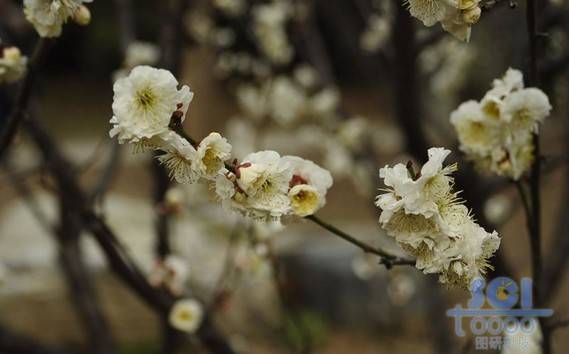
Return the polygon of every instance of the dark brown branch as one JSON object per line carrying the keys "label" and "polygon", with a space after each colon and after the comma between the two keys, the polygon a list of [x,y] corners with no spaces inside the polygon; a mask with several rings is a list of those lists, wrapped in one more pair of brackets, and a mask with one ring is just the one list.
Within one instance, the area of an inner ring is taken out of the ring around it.
{"label": "dark brown branch", "polygon": [[547,327],[548,327],[550,331],[552,331],[566,327],[568,327],[569,325],[569,319],[557,319],[547,323]]}
{"label": "dark brown branch", "polygon": [[[532,218],[528,223],[530,238],[533,282],[533,295],[536,306],[539,308],[544,305],[542,298],[542,281],[543,267],[542,263],[541,228],[541,158],[539,133],[533,134],[534,153],[535,157],[532,165],[530,179],[530,197],[532,210],[531,215],[528,213],[527,218]],[[529,57],[528,86],[535,87],[540,87],[539,68],[539,36],[537,26],[538,10],[537,0],[526,0],[526,21],[529,46]],[[544,320],[540,319],[543,335],[543,354],[551,354],[551,334],[548,328],[544,324]]]}
{"label": "dark brown branch", "polygon": [[[114,273],[123,281],[152,308],[160,314],[164,315],[168,313],[175,299],[171,296],[152,287],[142,272],[137,266],[112,231],[94,212],[87,201],[84,193],[78,184],[74,176],[70,173],[69,164],[42,126],[35,120],[28,119],[24,121],[26,129],[42,154],[48,168],[61,188],[60,192],[65,193],[74,206],[74,210],[80,215],[84,227],[90,232],[101,247]],[[232,354],[234,352],[229,345],[213,326],[207,317],[198,331],[198,336],[212,353]]]}
{"label": "dark brown branch", "polygon": [[330,224],[325,222],[313,215],[305,217],[305,218],[315,223],[335,235],[356,246],[366,253],[372,254],[378,256],[380,259],[379,263],[384,265],[388,268],[397,265],[415,265],[415,260],[397,256],[379,248],[376,248],[352,236]]}
{"label": "dark brown branch", "polygon": [[133,9],[131,0],[114,0],[117,17],[117,26],[119,30],[120,40],[119,42],[123,56],[125,55],[127,50],[129,46],[135,39],[135,29],[133,15]]}
{"label": "dark brown branch", "polygon": [[59,193],[60,205],[60,224],[56,234],[59,245],[59,260],[67,281],[69,294],[83,324],[89,341],[89,348],[96,354],[110,354],[118,352],[107,321],[99,304],[92,277],[85,263],[80,245],[80,239],[82,228],[81,220],[74,211],[74,206],[64,193]]}
{"label": "dark brown branch", "polygon": [[[161,6],[164,14],[161,29],[160,47],[162,55],[161,62],[162,67],[172,72],[174,76],[178,77],[180,75],[183,56],[183,33],[184,33],[182,21],[188,1],[186,0],[167,0],[162,2]],[[155,232],[156,238],[155,243],[156,253],[159,258],[164,259],[171,252],[170,239],[171,235],[170,230],[170,211],[165,208],[166,202],[166,195],[171,185],[169,174],[165,167],[159,162],[157,158],[151,160],[151,167],[154,181],[153,186],[153,201],[156,211]],[[172,328],[169,324],[167,315],[162,320],[162,345],[161,352],[164,354],[174,353],[181,342],[180,334]],[[153,157],[157,157],[156,151]]]}
{"label": "dark brown branch", "polygon": [[[39,208],[31,190],[27,186],[25,182],[9,173],[10,180],[19,194],[24,200],[36,218],[49,234],[53,235],[59,247],[59,257],[61,268],[65,275],[67,282],[70,296],[85,327],[87,336],[90,342],[88,347],[95,353],[106,354],[116,353],[114,342],[106,320],[99,305],[91,277],[83,260],[79,243],[81,225],[75,214],[71,212],[72,206],[68,205],[64,193],[60,194],[60,224],[58,228],[52,225],[45,215]],[[4,160],[4,169],[9,170],[8,160]]]}
{"label": "dark brown branch", "polygon": [[406,143],[407,148],[411,155],[420,162],[425,162],[426,152],[429,146],[424,135],[420,119],[422,111],[422,104],[419,92],[419,83],[417,63],[417,54],[415,32],[415,23],[399,0],[393,1],[396,13],[392,42],[394,50],[394,55],[395,71],[393,80],[395,87],[394,99],[395,101],[395,114],[397,122],[405,133]]}
{"label": "dark brown branch", "polygon": [[545,82],[550,82],[553,78],[567,70],[569,67],[569,52],[559,57],[548,62],[544,64],[542,70],[541,68],[541,73]]}

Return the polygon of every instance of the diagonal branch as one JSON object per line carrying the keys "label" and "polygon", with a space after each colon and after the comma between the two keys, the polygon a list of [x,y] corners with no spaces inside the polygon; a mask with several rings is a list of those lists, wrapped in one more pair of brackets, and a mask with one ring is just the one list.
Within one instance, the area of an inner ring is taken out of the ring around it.
{"label": "diagonal branch", "polygon": [[37,43],[30,61],[27,67],[27,72],[19,88],[12,111],[8,116],[0,132],[0,159],[2,158],[15,136],[24,114],[28,107],[32,94],[33,85],[36,79],[37,73],[40,65],[49,50],[52,42],[50,40],[42,38]]}
{"label": "diagonal branch", "polygon": [[304,218],[311,221],[335,235],[352,244],[359,248],[366,253],[369,253],[378,256],[380,259],[380,264],[384,264],[388,269],[395,265],[415,265],[416,260],[400,257],[392,254],[382,249],[374,247],[354,237],[330,224],[323,221],[314,215],[311,215]]}
{"label": "diagonal branch", "polygon": [[[83,191],[76,180],[75,176],[71,174],[68,162],[40,123],[31,119],[26,119],[23,124],[42,154],[48,168],[60,187],[60,192],[65,194],[73,205],[73,209],[80,217],[85,228],[90,232],[101,247],[114,273],[122,280],[155,311],[164,316],[168,313],[175,300],[172,296],[152,287],[142,272],[135,263],[112,231],[101,218],[97,216],[90,206]],[[197,333],[201,340],[213,353],[228,354],[233,354],[233,350],[213,325],[207,315]]]}

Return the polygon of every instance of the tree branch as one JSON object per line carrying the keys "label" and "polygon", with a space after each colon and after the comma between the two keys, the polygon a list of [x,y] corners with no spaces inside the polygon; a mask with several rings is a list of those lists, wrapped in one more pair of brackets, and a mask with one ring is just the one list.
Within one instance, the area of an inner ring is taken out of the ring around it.
{"label": "tree branch", "polygon": [[23,116],[26,111],[30,101],[32,93],[32,88],[35,81],[41,63],[49,50],[51,44],[50,40],[42,38],[37,43],[32,56],[27,67],[27,72],[20,85],[11,114],[9,114],[0,132],[0,160],[11,143],[17,131]]}
{"label": "tree branch", "polygon": [[366,253],[373,254],[381,258],[379,264],[384,264],[388,269],[396,265],[415,265],[415,260],[397,256],[379,248],[376,248],[364,242],[359,240],[334,226],[323,221],[314,215],[311,215],[304,218],[311,221],[335,235],[356,246]]}
{"label": "tree branch", "polygon": [[[23,124],[42,154],[48,168],[60,187],[60,192],[65,193],[73,204],[73,210],[80,215],[83,225],[94,237],[101,247],[113,271],[121,279],[152,308],[161,315],[167,315],[175,300],[172,296],[152,287],[142,272],[137,266],[112,231],[94,212],[88,202],[84,193],[78,184],[74,176],[70,173],[69,164],[42,126],[36,120],[26,119]],[[212,353],[233,354],[233,350],[212,324],[207,316],[196,334]]]}

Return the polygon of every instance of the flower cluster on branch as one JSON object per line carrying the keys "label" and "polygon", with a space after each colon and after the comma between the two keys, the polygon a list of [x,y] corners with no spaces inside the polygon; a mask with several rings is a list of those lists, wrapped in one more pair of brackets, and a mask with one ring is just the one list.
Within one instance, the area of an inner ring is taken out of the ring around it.
{"label": "flower cluster on branch", "polygon": [[389,236],[393,237],[401,247],[417,258],[416,267],[426,273],[438,273],[440,282],[465,288],[469,286],[471,280],[482,275],[490,266],[488,260],[499,247],[500,240],[496,231],[489,233],[475,222],[469,210],[458,196],[459,192],[453,191],[453,179],[449,176],[458,169],[456,164],[443,166],[443,161],[451,152],[443,148],[431,148],[428,152],[429,159],[418,173],[414,171],[411,164],[405,165],[400,163],[392,167],[387,166],[381,169],[379,175],[388,189],[377,197],[376,204],[382,211],[379,221]]}
{"label": "flower cluster on branch", "polygon": [[79,25],[87,25],[91,19],[90,10],[82,3],[89,3],[93,0],[24,0],[24,12],[27,20],[32,23],[38,33],[42,37],[59,37],[62,32],[62,27],[70,18]]}
{"label": "flower cluster on branch", "polygon": [[450,120],[456,130],[460,144],[460,149],[483,171],[488,171],[517,180],[529,170],[534,160],[534,146],[531,135],[538,132],[540,125],[550,113],[552,107],[546,94],[538,88],[524,88],[522,72],[510,68],[502,78],[494,80],[492,87],[485,95],[481,101],[468,101],[460,105],[451,115]]}
{"label": "flower cluster on branch", "polygon": [[198,143],[184,133],[181,125],[186,116],[193,94],[187,85],[178,90],[178,82],[172,74],[166,70],[145,66],[139,66],[134,68],[127,77],[117,80],[114,85],[113,117],[110,122],[113,126],[110,132],[111,137],[117,136],[120,143],[132,143],[138,151],[148,149],[164,151],[158,158],[169,170],[172,178],[181,183],[192,183],[203,181],[211,184],[218,198],[224,206],[257,220],[268,221],[280,221],[281,217],[288,215],[305,216],[313,214],[324,205],[327,191],[333,183],[329,172],[310,161],[294,156],[280,156],[276,151],[262,151],[249,154],[240,162],[231,159],[232,145],[218,133],[213,132]]}

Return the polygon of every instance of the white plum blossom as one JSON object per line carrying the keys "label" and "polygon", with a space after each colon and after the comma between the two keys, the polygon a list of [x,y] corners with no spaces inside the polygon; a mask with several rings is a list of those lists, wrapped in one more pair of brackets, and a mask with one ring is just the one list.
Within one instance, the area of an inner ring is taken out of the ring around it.
{"label": "white plum blossom", "polygon": [[252,212],[251,216],[262,218],[266,216],[273,219],[277,219],[288,212],[290,208],[290,203],[287,195],[292,174],[289,164],[281,159],[280,155],[274,151],[262,151],[247,155],[238,167],[237,184],[240,190],[239,197]]}
{"label": "white plum blossom", "polygon": [[450,121],[454,126],[462,146],[463,151],[485,154],[491,151],[498,141],[500,132],[497,129],[497,124],[495,120],[487,119],[479,102],[471,100],[460,105],[451,115]]}
{"label": "white plum blossom", "polygon": [[25,74],[26,70],[27,61],[27,57],[23,56],[20,51],[17,47],[8,47],[2,48],[0,45],[0,84],[5,83],[11,83],[17,81]]}
{"label": "white plum blossom", "polygon": [[509,123],[513,132],[526,131],[537,132],[540,125],[549,114],[552,108],[547,97],[544,92],[536,88],[528,88],[513,92],[506,97],[503,102],[503,106],[501,110],[502,116],[504,121]]}
{"label": "white plum blossom", "polygon": [[170,177],[180,183],[193,183],[198,181],[201,176],[201,163],[197,151],[193,145],[185,139],[172,131],[160,135],[160,138],[154,138],[152,144],[165,152],[157,158],[158,160],[167,167]]}
{"label": "white plum blossom", "polygon": [[510,68],[502,78],[494,80],[492,87],[485,95],[481,101],[469,101],[462,104],[451,115],[450,120],[456,130],[460,144],[460,149],[482,170],[488,171],[517,180],[530,168],[534,159],[534,150],[532,133],[537,133],[540,125],[549,114],[552,108],[548,98],[543,91],[536,88],[524,88],[522,72]]}
{"label": "white plum blossom", "polygon": [[488,260],[499,247],[499,239],[496,232],[488,233],[473,220],[469,211],[458,197],[458,193],[452,190],[453,180],[450,174],[456,170],[456,165],[443,166],[444,161],[451,151],[441,148],[431,148],[428,152],[428,159],[419,173],[412,172],[412,167],[400,163],[392,167],[386,166],[380,170],[380,176],[388,188],[376,198],[376,205],[382,210],[379,221],[389,236],[394,238],[402,248],[416,257],[416,267],[426,273],[438,273],[441,282],[466,288],[473,278],[482,275],[489,266]]}
{"label": "white plum blossom", "polygon": [[471,30],[471,26],[479,21],[481,13],[480,0],[406,0],[409,11],[412,16],[422,21],[424,25],[429,27],[434,25],[438,22],[440,22],[444,30],[450,33],[460,40],[468,42],[470,38]]}
{"label": "white plum blossom", "polygon": [[215,192],[217,196],[222,202],[230,200],[235,195],[236,191],[236,187],[234,181],[236,176],[228,171],[226,171],[217,175],[214,183]]}
{"label": "white plum blossom", "polygon": [[188,298],[184,298],[175,302],[170,311],[169,318],[169,323],[174,329],[191,334],[197,331],[202,322],[204,314],[204,310],[202,305],[197,300]]}
{"label": "white plum blossom", "polygon": [[157,158],[167,169],[170,177],[179,183],[206,182],[225,209],[233,210],[258,221],[280,222],[282,217],[291,216],[305,217],[312,214],[325,205],[327,191],[333,184],[331,174],[311,161],[293,156],[281,157],[277,152],[268,150],[248,154],[240,160],[231,158],[233,146],[218,133],[213,132],[198,143],[183,132],[181,124],[185,116],[192,94],[187,86],[179,90],[177,81],[168,71],[156,69],[146,66],[140,66],[133,69],[129,76],[115,82],[111,136],[118,135],[119,141],[133,144],[138,149],[148,148],[161,151]]}
{"label": "white plum blossom", "polygon": [[111,137],[118,136],[119,142],[145,142],[157,136],[168,132],[171,119],[175,112],[179,112],[180,118],[183,122],[193,95],[189,87],[184,85],[181,89],[178,89],[178,82],[168,70],[153,68],[149,66],[138,66],[133,69],[127,77],[117,80],[113,87],[114,93],[113,108],[113,116],[111,120],[113,127],[110,132]]}
{"label": "white plum blossom", "polygon": [[42,37],[57,37],[61,35],[63,25],[71,18],[80,25],[85,25],[89,23],[90,19],[90,13],[83,3],[89,3],[93,0],[24,0],[24,12],[27,20],[32,23],[38,33]]}
{"label": "white plum blossom", "polygon": [[219,133],[213,132],[201,141],[197,149],[197,151],[199,162],[199,166],[202,176],[209,179],[215,179],[217,175],[224,167],[224,162],[230,158],[232,146]]}
{"label": "white plum blossom", "polygon": [[331,174],[326,170],[317,165],[312,161],[303,159],[295,156],[285,156],[281,159],[290,165],[292,173],[292,177],[289,183],[290,189],[288,194],[293,212],[294,214],[302,217],[314,214],[317,210],[324,206],[326,202],[326,194],[328,189],[332,186],[333,182]]}
{"label": "white plum blossom", "polygon": [[[407,167],[400,163],[391,168],[387,166],[381,169],[379,173],[386,186],[390,187],[391,193],[383,194],[378,197],[378,204],[385,205],[381,209],[388,212],[381,216],[388,219],[392,213],[404,208],[408,214],[423,215],[429,218],[438,213],[438,207],[437,202],[443,198],[453,198],[449,194],[453,180],[448,175],[456,170],[456,165],[450,165],[443,168],[443,161],[450,153],[450,151],[442,148],[431,148],[428,152],[429,159],[422,168],[419,177],[415,179],[409,175]],[[384,199],[390,201],[396,199],[397,203],[383,203]]]}

